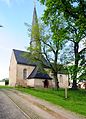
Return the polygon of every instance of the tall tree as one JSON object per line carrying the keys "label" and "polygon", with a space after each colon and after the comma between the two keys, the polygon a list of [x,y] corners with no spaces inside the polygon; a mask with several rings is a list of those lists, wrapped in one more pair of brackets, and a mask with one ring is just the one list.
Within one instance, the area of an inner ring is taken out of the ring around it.
{"label": "tall tree", "polygon": [[40,2],[46,6],[44,12],[43,18],[42,18],[45,23],[49,25],[50,23],[51,29],[53,28],[54,30],[53,31],[55,34],[55,29],[57,26],[55,21],[57,21],[59,15],[63,14],[63,16],[66,20],[66,21],[65,25],[69,27],[66,28],[68,32],[68,40],[72,41],[74,44],[74,56],[75,58],[74,63],[75,61],[73,76],[73,88],[76,89],[77,87],[76,82],[77,84],[77,77],[79,62],[80,55],[79,50],[79,44],[82,39],[86,36],[86,1],[84,0],[52,0],[54,1],[50,0],[39,0]]}
{"label": "tall tree", "polygon": [[78,71],[79,64],[79,61],[81,57],[80,56],[81,50],[79,53],[79,44],[81,41],[85,36],[85,28],[84,30],[81,26],[77,25],[77,19],[75,22],[75,20],[71,18],[69,22],[68,20],[68,31],[69,39],[72,43],[73,41],[74,47],[74,62],[73,75],[73,87],[74,89],[77,88],[77,83],[78,73],[79,69]]}
{"label": "tall tree", "polygon": [[[31,45],[28,47],[28,51],[29,50],[31,55],[29,55],[29,58],[31,58],[31,60],[39,62],[38,65],[41,65],[38,67],[43,66],[43,67],[45,66],[49,66],[50,69],[53,74],[55,81],[55,85],[58,89],[59,88],[58,75],[59,71],[62,67],[63,66],[58,64],[59,62],[59,54],[62,48],[63,42],[64,44],[64,40],[66,37],[66,32],[64,28],[65,26],[62,21],[63,21],[63,18],[60,16],[58,20],[57,19],[58,25],[55,30],[56,30],[56,33],[53,33],[50,29],[49,31],[49,27],[47,27],[43,24],[39,24],[39,28],[38,26],[37,24],[33,25],[31,30],[29,27],[29,32],[31,36],[35,39],[35,44],[37,44],[36,48],[35,46],[34,48],[33,45]],[[39,29],[39,33],[35,32],[38,31],[38,28]],[[58,31],[58,35],[57,33]],[[62,37],[61,35],[62,33]],[[42,50],[39,50],[40,49]]]}

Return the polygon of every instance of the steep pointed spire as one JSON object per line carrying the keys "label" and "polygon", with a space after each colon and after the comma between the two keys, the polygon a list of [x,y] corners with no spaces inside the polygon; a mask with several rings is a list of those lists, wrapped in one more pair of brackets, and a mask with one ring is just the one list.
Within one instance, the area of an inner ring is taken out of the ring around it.
{"label": "steep pointed spire", "polygon": [[35,0],[34,1],[34,7],[33,16],[32,25],[34,25],[38,23],[38,21],[36,9],[36,4]]}
{"label": "steep pointed spire", "polygon": [[[38,21],[36,9],[36,1],[34,0],[34,8],[32,21],[32,32],[34,27],[36,25],[38,25]],[[30,45],[36,46],[34,45],[36,45],[35,40],[36,40],[33,35],[33,32],[31,36],[31,40]]]}
{"label": "steep pointed spire", "polygon": [[36,7],[36,0],[34,0],[34,7]]}

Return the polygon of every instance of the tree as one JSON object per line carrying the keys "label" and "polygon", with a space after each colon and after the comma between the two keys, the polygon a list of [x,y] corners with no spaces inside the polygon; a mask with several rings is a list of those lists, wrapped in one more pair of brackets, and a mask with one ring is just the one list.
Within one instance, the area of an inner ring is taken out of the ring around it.
{"label": "tree", "polygon": [[74,47],[74,63],[73,74],[73,78],[72,76],[73,80],[73,84],[72,88],[76,89],[77,87],[77,82],[79,67],[79,60],[82,58],[80,57],[81,51],[79,53],[79,44],[84,37],[85,37],[85,32],[84,34],[85,30],[86,29],[84,29],[80,26],[77,25],[75,20],[71,20],[69,21],[68,22],[68,28],[69,30],[68,31],[69,39],[72,43],[73,41]]}
{"label": "tree", "polygon": [[74,43],[74,60],[75,58],[74,63],[75,61],[73,76],[73,88],[76,89],[77,87],[76,82],[77,84],[77,77],[79,62],[80,59],[79,46],[80,41],[86,36],[86,1],[84,0],[56,0],[38,0],[47,7],[45,8],[44,13],[44,14],[42,18],[45,23],[49,25],[50,24],[52,30],[52,26],[54,28],[53,33],[57,32],[55,30],[57,26],[55,21],[57,21],[59,15],[60,16],[62,14],[66,21],[65,24],[66,28],[68,32],[68,40],[69,40]]}
{"label": "tree", "polygon": [[72,18],[71,17],[75,19],[75,20],[79,20],[80,23],[83,24],[84,27],[86,27],[86,21],[85,23],[86,19],[85,20],[86,16],[86,0],[52,0],[54,1],[50,0],[37,0],[40,1],[44,6],[45,4],[46,8],[44,13],[45,17],[46,15],[48,20],[50,17],[51,16],[55,14],[56,13],[61,13],[61,12],[65,14],[63,15],[67,18],[66,19]]}
{"label": "tree", "polygon": [[[37,62],[38,66],[41,67],[40,70],[42,69],[43,70],[42,66],[43,67],[46,66],[47,68],[47,65],[53,74],[55,81],[55,85],[58,89],[59,87],[58,76],[59,70],[63,67],[62,65],[58,65],[59,61],[59,54],[62,49],[62,48],[64,41],[65,37],[66,39],[66,32],[64,28],[65,26],[62,21],[63,21],[63,19],[61,15],[58,20],[57,18],[58,25],[56,24],[57,26],[55,30],[57,31],[54,33],[51,31],[49,27],[47,27],[43,24],[39,24],[39,27],[38,24],[33,25],[31,30],[31,28],[29,28],[29,32],[31,36],[31,37],[35,39],[35,42],[33,43],[35,44],[29,46],[28,49],[30,52],[28,53],[30,53],[28,57],[30,58],[31,56],[31,60],[34,60],[32,61]],[[37,30],[38,32],[38,33],[36,32]],[[38,45],[33,45],[36,44]],[[58,31],[58,35],[57,33]],[[62,33],[62,37],[61,35]],[[52,29],[53,31],[53,28]]]}
{"label": "tree", "polygon": [[86,47],[85,50],[81,50],[80,55],[81,58],[79,66],[79,75],[78,79],[81,80],[86,80]]}
{"label": "tree", "polygon": [[73,60],[74,62],[74,48],[73,43],[69,41],[70,42],[66,42],[64,45],[64,47],[61,54],[60,59],[61,63],[65,65],[70,64]]}

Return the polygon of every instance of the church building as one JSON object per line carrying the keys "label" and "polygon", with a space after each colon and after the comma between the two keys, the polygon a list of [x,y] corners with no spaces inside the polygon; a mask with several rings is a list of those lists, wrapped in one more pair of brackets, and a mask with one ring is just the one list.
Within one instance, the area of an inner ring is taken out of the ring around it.
{"label": "church building", "polygon": [[[9,85],[12,86],[16,86],[31,87],[44,87],[44,82],[46,79],[49,83],[49,87],[55,86],[55,82],[52,79],[49,74],[41,72],[38,67],[38,66],[37,62],[33,63],[32,61],[31,63],[31,59],[24,57],[24,54],[28,54],[30,52],[27,52],[19,50],[13,49],[10,62],[9,71]],[[68,86],[68,75],[64,74],[59,74],[59,83],[60,87]],[[37,14],[36,11],[36,6],[34,6],[33,16],[32,25],[32,26],[36,24],[38,24]],[[36,45],[35,39],[31,36],[30,46],[31,45],[32,45],[36,47],[37,43]],[[50,67],[44,67],[46,70]]]}
{"label": "church building", "polygon": [[[38,68],[37,63],[32,63],[29,58],[28,56],[28,59],[23,56],[23,54],[27,54],[28,52],[23,51],[14,49],[13,50],[10,62],[9,71],[9,85],[12,86],[20,85],[26,87],[26,86],[33,87],[37,86],[39,87],[44,86],[43,82],[44,82],[46,78],[49,82],[49,86],[53,85],[52,84],[52,79],[48,74],[40,72]],[[32,26],[36,24],[38,24],[38,22],[36,10],[36,6],[34,6],[33,16],[32,25]],[[36,47],[35,40],[32,36],[31,38],[30,45],[32,45]]]}

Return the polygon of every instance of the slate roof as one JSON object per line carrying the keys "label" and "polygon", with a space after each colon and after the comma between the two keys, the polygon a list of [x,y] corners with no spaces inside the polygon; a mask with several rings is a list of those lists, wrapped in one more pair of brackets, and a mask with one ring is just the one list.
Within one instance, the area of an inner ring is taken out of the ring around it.
{"label": "slate roof", "polygon": [[28,59],[25,57],[23,56],[28,53],[30,52],[28,52],[22,51],[13,49],[13,53],[14,52],[17,63],[18,64],[22,64],[26,65],[30,66],[28,65],[35,66],[34,70],[32,72],[28,77],[27,79],[37,78],[42,79],[52,79],[48,74],[44,73],[43,73],[38,70],[37,63],[32,63],[30,59],[28,57]]}
{"label": "slate roof", "polygon": [[35,68],[32,72],[27,78],[28,79],[36,78],[37,79],[47,79],[52,80],[52,79],[47,73],[43,73],[39,71],[37,67],[35,67]]}
{"label": "slate roof", "polygon": [[[28,52],[19,50],[13,49],[13,53],[14,52],[17,63],[18,64],[22,64],[26,65],[37,66],[38,64],[38,62],[35,62],[31,61],[30,57],[29,59],[29,55],[32,55]],[[45,64],[44,68],[49,68],[49,66],[46,60],[44,58],[44,61],[46,65]],[[27,59],[25,56],[26,54],[28,57]]]}
{"label": "slate roof", "polygon": [[31,63],[31,61],[28,57],[28,60],[24,55],[28,53],[29,53],[29,52],[17,50],[13,49],[13,53],[14,52],[17,63],[18,64],[30,65],[35,66],[37,64],[35,63]]}

